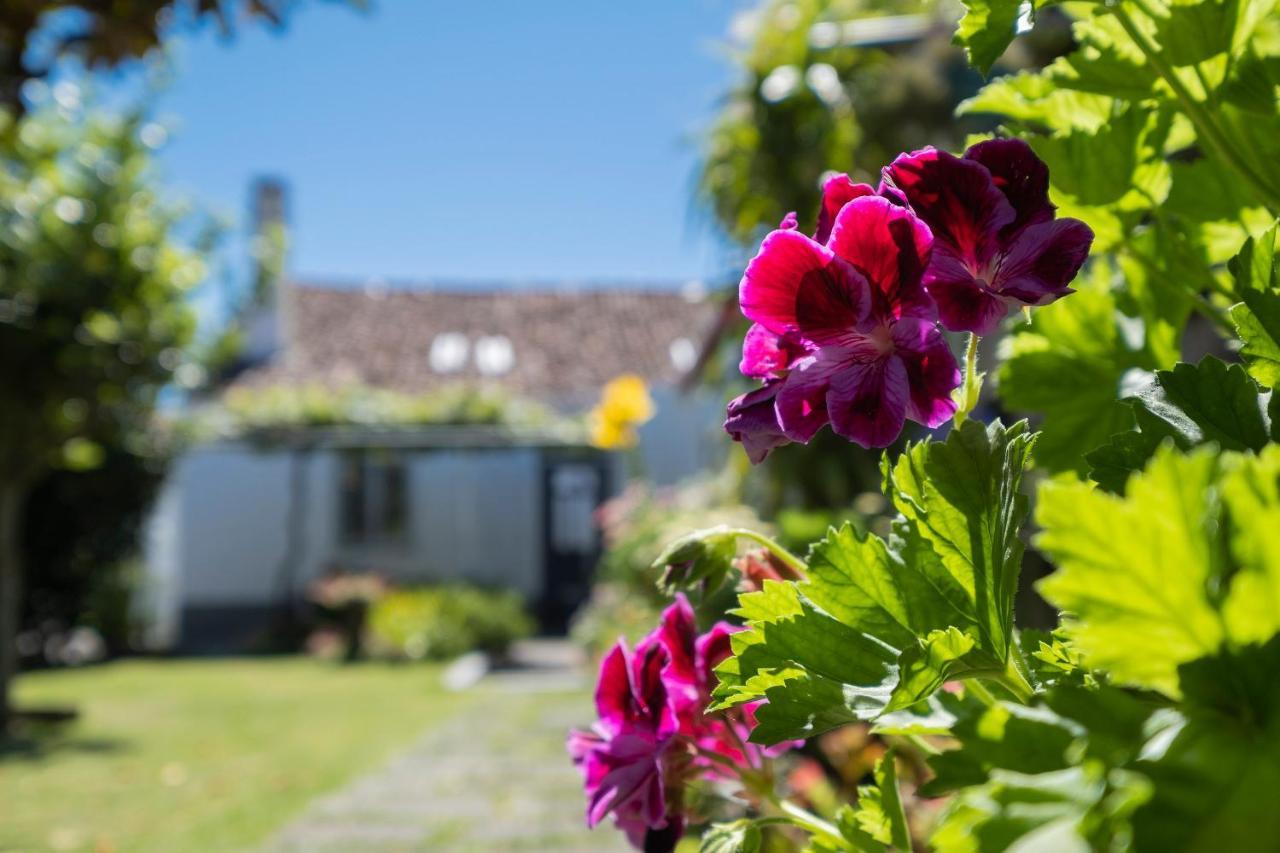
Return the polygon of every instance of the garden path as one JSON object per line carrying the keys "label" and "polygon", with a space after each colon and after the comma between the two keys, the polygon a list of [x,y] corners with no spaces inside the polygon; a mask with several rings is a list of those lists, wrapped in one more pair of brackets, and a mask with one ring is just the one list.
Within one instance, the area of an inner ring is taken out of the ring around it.
{"label": "garden path", "polygon": [[457,717],[427,733],[421,740],[381,768],[316,801],[271,840],[266,849],[272,853],[359,851],[607,851],[627,849],[621,835],[608,826],[589,833],[583,825],[584,804],[580,780],[563,750],[567,729],[590,721],[589,683],[569,645],[542,641],[520,646],[517,655],[521,668],[491,672],[467,690],[473,700]]}

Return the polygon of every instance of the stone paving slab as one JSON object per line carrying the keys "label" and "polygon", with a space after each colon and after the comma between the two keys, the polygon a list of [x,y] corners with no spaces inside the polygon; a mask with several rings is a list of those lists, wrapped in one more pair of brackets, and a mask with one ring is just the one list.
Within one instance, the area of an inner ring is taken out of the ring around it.
{"label": "stone paving slab", "polygon": [[[466,693],[473,699],[457,717],[427,733],[420,741],[379,769],[314,802],[264,847],[271,853],[363,851],[620,851],[628,849],[620,833],[607,826],[590,833],[583,825],[584,802],[579,777],[563,750],[567,729],[589,722],[592,710],[586,679],[578,667],[551,664],[493,672]],[[543,650],[554,658],[562,649]]]}

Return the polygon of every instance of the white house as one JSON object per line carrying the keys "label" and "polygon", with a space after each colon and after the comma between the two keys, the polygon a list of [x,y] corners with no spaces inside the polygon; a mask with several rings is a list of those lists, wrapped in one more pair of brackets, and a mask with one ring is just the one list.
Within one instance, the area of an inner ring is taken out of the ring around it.
{"label": "white house", "polygon": [[[202,445],[176,461],[150,525],[146,614],[154,647],[229,651],[249,645],[277,613],[296,606],[308,584],[331,569],[378,571],[406,584],[455,580],[518,589],[552,629],[561,626],[586,594],[599,546],[593,511],[620,482],[621,460],[553,433],[469,426],[398,429],[316,428],[297,430],[266,443],[249,436]],[[658,415],[641,430],[641,451],[647,475],[659,483],[671,483],[716,463],[726,444],[719,432],[723,400],[708,392],[682,393],[678,387],[723,311],[699,293],[666,288],[566,287],[561,288],[326,286],[283,281],[274,307],[252,326],[257,363],[232,380],[232,387],[360,385],[421,394],[457,383],[489,383],[567,411],[581,411],[597,397],[604,383],[622,373],[640,374],[653,389]]]}

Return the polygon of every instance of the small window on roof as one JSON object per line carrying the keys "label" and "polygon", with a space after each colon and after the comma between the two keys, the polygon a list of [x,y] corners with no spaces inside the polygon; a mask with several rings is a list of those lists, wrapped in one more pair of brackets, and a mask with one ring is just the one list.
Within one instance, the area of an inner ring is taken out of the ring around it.
{"label": "small window on roof", "polygon": [[669,357],[674,368],[679,372],[684,373],[692,369],[697,361],[698,353],[696,345],[687,337],[681,337],[673,340],[669,345]]}
{"label": "small window on roof", "polygon": [[443,374],[459,372],[464,368],[469,353],[469,341],[464,334],[457,332],[446,332],[436,335],[432,341],[428,356],[430,367],[434,372]]}
{"label": "small window on roof", "polygon": [[508,373],[514,365],[514,351],[511,341],[504,335],[481,336],[476,342],[474,356],[476,366],[480,373],[487,376],[499,376]]}

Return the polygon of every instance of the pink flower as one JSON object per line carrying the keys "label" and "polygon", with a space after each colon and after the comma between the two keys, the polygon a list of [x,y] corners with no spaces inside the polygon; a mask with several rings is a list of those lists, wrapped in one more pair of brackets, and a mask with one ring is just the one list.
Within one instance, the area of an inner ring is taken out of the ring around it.
{"label": "pink flower", "polygon": [[994,139],[974,145],[961,158],[929,148],[902,155],[884,169],[880,193],[909,205],[934,233],[933,254],[923,282],[938,306],[941,322],[948,329],[986,334],[994,330],[1010,306],[1047,304],[1071,292],[1069,284],[1087,257],[1094,233],[1082,222],[1069,218],[1056,219],[1048,195],[1048,169],[1025,142],[1015,139]]}
{"label": "pink flower", "polygon": [[[911,211],[865,192],[866,188],[833,179],[824,192],[824,211],[841,203],[843,192],[852,198],[838,207],[825,245],[786,228],[768,234],[739,286],[742,313],[756,324],[744,343],[743,373],[766,378],[766,386],[733,402],[726,427],[756,461],[784,439],[806,443],[828,423],[836,433],[865,447],[884,447],[896,440],[908,418],[932,427],[942,423],[956,410],[950,395],[961,379],[952,353],[936,327],[934,305],[920,282],[933,244],[930,231]],[[763,407],[772,395],[774,418]]]}
{"label": "pink flower", "polygon": [[731,775],[708,754],[723,755],[736,762],[759,766],[760,756],[787,749],[789,744],[768,752],[746,742],[754,722],[753,709],[706,714],[716,680],[713,668],[730,655],[729,637],[736,629],[721,621],[703,636],[697,633],[695,614],[682,594],[663,613],[659,626],[630,653],[621,640],[602,662],[595,700],[599,719],[590,731],[571,731],[566,747],[582,774],[588,800],[587,825],[593,828],[610,814],[635,846],[646,850],[672,850],[684,830],[681,789],[693,776]]}
{"label": "pink flower", "polygon": [[[655,842],[670,835],[672,827],[681,823],[678,806],[667,802],[667,777],[672,764],[684,759],[677,754],[675,739],[679,726],[661,672],[668,662],[667,650],[659,643],[646,639],[631,654],[621,640],[602,661],[596,695],[598,720],[591,731],[571,731],[567,744],[569,753],[582,774],[588,800],[587,825],[593,828],[612,812],[618,825],[640,846],[649,848],[651,833]],[[680,838],[677,830],[670,847]]]}

